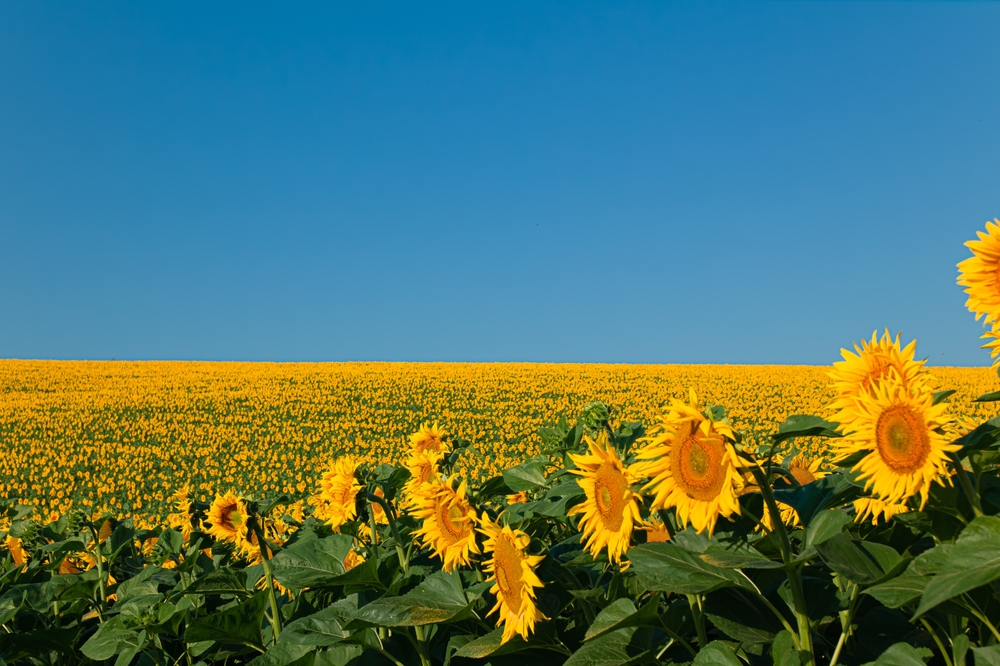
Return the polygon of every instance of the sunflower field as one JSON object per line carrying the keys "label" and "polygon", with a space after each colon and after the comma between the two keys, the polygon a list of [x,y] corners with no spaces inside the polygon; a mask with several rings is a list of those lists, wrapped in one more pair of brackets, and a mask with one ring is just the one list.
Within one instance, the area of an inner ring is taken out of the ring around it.
{"label": "sunflower field", "polygon": [[[355,364],[337,371],[357,374],[336,399],[317,398],[317,371],[232,364],[229,396],[211,368],[148,364],[67,364],[64,374],[43,363],[7,362],[2,435],[9,443],[0,513],[0,662],[14,664],[397,666],[552,663],[570,666],[622,666],[627,664],[959,666],[1000,665],[1000,417],[993,417],[1000,392],[992,372],[925,368],[912,343],[886,333],[862,340],[827,369],[677,368],[670,376],[643,366],[497,366],[393,368]],[[969,310],[984,323],[985,350],[1000,358],[1000,220],[967,244],[973,255],[957,267]],[[530,397],[518,372],[544,374],[544,393]],[[75,373],[88,376],[87,389],[70,396]],[[406,371],[408,381],[384,382],[385,374]],[[455,379],[466,371],[479,381]]]}

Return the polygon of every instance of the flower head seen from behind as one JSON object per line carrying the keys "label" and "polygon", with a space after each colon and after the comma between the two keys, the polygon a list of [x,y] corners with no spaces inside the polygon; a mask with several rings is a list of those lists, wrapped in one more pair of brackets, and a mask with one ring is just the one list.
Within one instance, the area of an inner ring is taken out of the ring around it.
{"label": "flower head seen from behind", "polygon": [[651,479],[643,489],[653,491],[652,511],[675,507],[678,524],[683,527],[689,524],[697,531],[712,533],[719,517],[740,514],[738,495],[744,484],[738,468],[739,462],[735,451],[727,438],[733,438],[732,428],[726,422],[713,420],[700,408],[696,394],[691,390],[688,404],[675,399],[664,414],[661,422],[652,428],[638,457],[642,461],[636,465],[637,474]]}
{"label": "flower head seen from behind", "polygon": [[949,424],[946,403],[934,404],[934,393],[924,387],[908,387],[895,375],[875,387],[872,393],[860,395],[851,409],[845,409],[841,426],[846,436],[834,441],[835,450],[842,459],[860,452],[867,454],[852,468],[865,483],[865,488],[872,491],[878,499],[891,504],[899,503],[919,493],[922,507],[927,500],[931,482],[942,482],[948,476],[947,455],[961,447],[949,442],[944,432]]}
{"label": "flower head seen from behind", "polygon": [[527,641],[537,621],[546,619],[539,611],[536,604],[536,590],[544,586],[534,570],[545,557],[526,554],[531,538],[522,531],[495,524],[485,512],[480,522],[480,531],[486,538],[483,548],[486,558],[483,567],[494,584],[490,591],[498,599],[496,604],[488,613],[500,612],[496,625],[504,624],[501,643],[505,643],[517,634]]}
{"label": "flower head seen from behind", "polygon": [[583,514],[579,526],[591,555],[595,557],[607,546],[610,562],[619,563],[630,545],[633,529],[641,523],[638,496],[629,488],[637,479],[622,462],[614,448],[609,445],[606,432],[601,430],[596,439],[584,435],[584,440],[588,446],[588,453],[583,455],[568,454],[577,468],[569,471],[579,477],[576,481],[584,491],[586,500],[571,509],[567,515]]}
{"label": "flower head seen from behind", "polygon": [[476,513],[466,498],[466,484],[463,480],[455,489],[455,479],[442,479],[425,484],[421,495],[413,499],[411,514],[423,523],[414,534],[421,539],[424,546],[430,548],[435,556],[443,560],[443,568],[447,573],[459,566],[470,565],[472,555],[480,552],[475,537]]}
{"label": "flower head seen from behind", "polygon": [[964,244],[971,250],[973,256],[966,259],[958,264],[959,273],[958,284],[963,287],[968,297],[965,305],[975,316],[977,320],[984,319],[984,324],[995,324],[1000,322],[1000,220],[996,219],[992,222],[986,222],[986,232],[977,232],[978,240],[969,241]]}

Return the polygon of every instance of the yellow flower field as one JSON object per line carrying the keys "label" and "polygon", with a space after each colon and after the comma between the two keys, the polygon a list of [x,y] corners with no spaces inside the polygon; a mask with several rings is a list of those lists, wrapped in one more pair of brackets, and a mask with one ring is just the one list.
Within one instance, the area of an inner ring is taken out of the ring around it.
{"label": "yellow flower field", "polygon": [[[74,502],[154,520],[163,520],[173,491],[188,483],[201,499],[229,489],[249,495],[287,493],[300,500],[310,495],[332,457],[348,451],[371,463],[400,462],[409,437],[424,421],[439,422],[450,436],[468,439],[483,453],[485,459],[466,458],[466,473],[481,478],[498,472],[539,451],[537,429],[562,411],[574,417],[586,403],[599,399],[614,407],[613,421],[652,420],[669,398],[685,398],[690,387],[707,401],[727,405],[734,426],[762,440],[792,413],[822,414],[831,397],[826,367],[793,366],[384,363],[59,362],[0,360],[0,433],[5,451],[0,461],[0,495],[19,497],[46,513],[64,513]],[[940,388],[956,388],[955,412],[982,420],[997,413],[996,403],[970,404],[969,399],[997,388],[997,376],[988,368],[931,368]]]}

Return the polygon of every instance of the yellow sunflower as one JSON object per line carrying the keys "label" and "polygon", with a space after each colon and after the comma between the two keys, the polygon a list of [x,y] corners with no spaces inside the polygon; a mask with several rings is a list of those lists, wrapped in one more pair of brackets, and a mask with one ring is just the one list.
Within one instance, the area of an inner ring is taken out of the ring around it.
{"label": "yellow sunflower", "polygon": [[527,491],[522,491],[512,494],[506,495],[507,504],[528,503],[529,501],[529,497]]}
{"label": "yellow sunflower", "polygon": [[188,541],[192,533],[197,527],[196,525],[197,519],[193,518],[191,511],[192,503],[190,499],[190,487],[186,485],[176,492],[172,499],[176,508],[176,512],[168,515],[167,520],[169,526],[180,531],[185,542]]}
{"label": "yellow sunflower", "polygon": [[418,453],[411,453],[407,460],[405,465],[411,476],[407,481],[404,487],[404,494],[413,501],[421,496],[425,485],[434,481],[438,472],[438,465],[443,456],[440,452],[428,449]]}
{"label": "yellow sunflower", "polygon": [[[370,505],[376,524],[387,525],[389,522],[385,512],[381,505],[373,501]],[[384,491],[380,488],[376,488],[374,494],[378,497],[384,499]]]}
{"label": "yellow sunflower", "polygon": [[1000,362],[1000,334],[1000,329],[998,329],[997,324],[993,324],[989,329],[985,331],[981,339],[988,341],[980,347],[989,351],[992,360],[992,364],[995,368]]}
{"label": "yellow sunflower", "polygon": [[880,516],[884,516],[886,522],[894,516],[903,513],[910,511],[909,507],[904,503],[890,503],[874,498],[862,498],[852,502],[856,512],[855,522],[864,522],[870,517],[873,525],[878,525]]}
{"label": "yellow sunflower", "polygon": [[919,387],[907,387],[898,376],[894,375],[879,384],[872,393],[860,395],[853,408],[844,410],[846,418],[841,423],[846,436],[834,441],[835,451],[842,459],[861,451],[868,454],[852,468],[865,480],[865,490],[870,489],[880,500],[894,505],[918,493],[921,497],[921,509],[926,502],[931,482],[940,482],[948,475],[947,454],[961,448],[950,442],[943,432],[950,422],[945,414],[947,403],[933,404],[933,392]]}
{"label": "yellow sunflower", "polygon": [[8,535],[5,537],[5,546],[10,553],[13,559],[15,567],[23,567],[22,571],[27,569],[27,563],[29,556],[23,545],[22,539]]}
{"label": "yellow sunflower", "polygon": [[578,483],[585,492],[586,500],[571,509],[567,515],[584,514],[579,526],[591,555],[595,558],[606,545],[610,561],[620,563],[623,555],[628,550],[633,529],[641,524],[638,497],[629,487],[638,480],[623,464],[614,448],[609,446],[606,432],[601,431],[595,440],[585,435],[584,440],[588,446],[588,454],[583,455],[569,454],[577,468],[570,472],[579,476]]}
{"label": "yellow sunflower", "polygon": [[334,530],[338,530],[344,523],[354,519],[357,515],[356,500],[357,495],[361,488],[355,477],[356,469],[359,461],[353,456],[348,455],[334,460],[326,472],[321,476],[319,499],[326,502],[325,513],[327,522]]}
{"label": "yellow sunflower", "polygon": [[490,592],[496,596],[497,602],[487,615],[499,611],[497,626],[504,624],[501,645],[518,635],[527,640],[537,621],[548,619],[538,610],[535,600],[537,589],[544,586],[533,570],[545,557],[528,555],[526,551],[531,538],[522,531],[505,526],[501,527],[492,521],[487,514],[483,512],[479,531],[487,537],[482,550],[488,557],[482,568],[491,575],[487,582],[494,581]]}
{"label": "yellow sunflower", "polygon": [[974,255],[958,263],[959,274],[958,283],[968,295],[966,307],[976,316],[976,320],[985,317],[984,323],[991,324],[1000,320],[1000,220],[986,223],[986,232],[977,232],[978,240],[965,242]]}
{"label": "yellow sunflower", "polygon": [[466,498],[466,483],[462,481],[456,491],[453,479],[441,479],[426,483],[420,495],[415,497],[411,505],[412,516],[422,521],[422,525],[414,534],[422,539],[423,546],[431,548],[434,555],[443,560],[443,569],[448,573],[456,567],[469,565],[472,554],[480,553],[475,537],[476,513]]}
{"label": "yellow sunflower", "polygon": [[446,448],[443,442],[444,431],[435,422],[433,426],[425,422],[418,431],[409,436],[410,447],[411,453],[419,454],[427,451],[440,452],[444,452]]}
{"label": "yellow sunflower", "polygon": [[211,525],[207,533],[220,541],[232,543],[241,546],[246,543],[248,530],[247,522],[248,516],[246,500],[230,492],[223,495],[217,494],[208,511],[207,522]]}
{"label": "yellow sunflower", "polygon": [[696,394],[691,390],[688,404],[674,399],[660,422],[652,428],[637,456],[641,462],[636,465],[636,475],[652,479],[642,489],[654,491],[652,510],[676,507],[677,520],[681,526],[692,525],[696,531],[712,533],[719,516],[728,516],[740,513],[738,497],[745,483],[738,469],[739,461],[735,451],[726,438],[733,439],[733,430],[727,422],[711,420],[699,407]]}
{"label": "yellow sunflower", "polygon": [[661,520],[654,514],[646,524],[642,528],[646,533],[646,543],[661,543],[670,541],[670,533]]}
{"label": "yellow sunflower", "polygon": [[348,552],[343,561],[344,570],[349,570],[365,562],[366,561],[363,555],[354,549],[352,547]]}
{"label": "yellow sunflower", "polygon": [[[822,470],[822,459],[818,458],[811,459],[804,454],[800,453],[792,457],[787,457],[781,462],[800,485],[806,485],[829,474],[829,472]],[[800,519],[795,509],[788,504],[778,501],[776,503],[779,509],[782,520],[785,525],[794,526],[800,524]],[[762,518],[762,523],[765,529],[772,531],[774,526],[770,512],[765,509]]]}
{"label": "yellow sunflower", "polygon": [[900,378],[905,385],[930,384],[931,377],[924,367],[926,360],[914,361],[916,340],[901,348],[899,333],[894,340],[886,329],[880,340],[874,331],[870,341],[862,340],[860,348],[854,343],[855,352],[840,349],[844,360],[834,363],[829,375],[837,395],[829,407],[837,421],[845,417],[844,410],[851,410],[854,401],[860,394],[870,392],[879,383],[893,373]]}

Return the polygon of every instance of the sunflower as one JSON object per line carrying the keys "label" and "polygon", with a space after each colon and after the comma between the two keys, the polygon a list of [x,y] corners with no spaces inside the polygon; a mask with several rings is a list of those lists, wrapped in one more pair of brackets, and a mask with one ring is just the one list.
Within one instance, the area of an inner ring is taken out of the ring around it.
{"label": "sunflower", "polygon": [[22,571],[27,571],[27,562],[29,558],[28,554],[23,545],[22,539],[8,535],[5,537],[5,546],[12,556],[15,567],[23,567]]}
{"label": "sunflower", "polygon": [[168,515],[167,520],[169,526],[180,531],[185,542],[188,541],[192,533],[197,527],[197,519],[192,516],[192,503],[190,499],[190,487],[186,485],[176,492],[172,499],[176,507],[176,512]]}
{"label": "sunflower", "polygon": [[[811,459],[804,454],[800,453],[792,457],[786,456],[782,463],[799,484],[804,486],[828,475],[829,472],[822,470],[822,459],[818,458]],[[776,501],[784,525],[794,526],[800,524],[799,516],[793,507],[780,501]],[[773,530],[774,526],[770,512],[765,509],[761,521],[764,528],[769,531]]]}
{"label": "sunflower", "polygon": [[232,543],[241,548],[247,541],[248,528],[247,524],[248,514],[246,500],[228,491],[224,496],[217,494],[208,511],[207,522],[211,525],[207,533],[220,541]]}
{"label": "sunflower", "polygon": [[976,317],[976,321],[985,316],[984,323],[990,324],[1000,321],[1000,218],[986,224],[986,232],[976,232],[979,240],[969,241],[964,244],[972,251],[973,256],[964,260],[957,265],[959,272],[958,285],[962,286],[968,295],[966,306]]}
{"label": "sunflower", "polygon": [[343,564],[345,571],[349,570],[365,562],[366,561],[363,555],[354,549],[352,547],[348,552],[343,561]]}
{"label": "sunflower", "polygon": [[349,455],[337,459],[333,461],[327,471],[323,473],[320,482],[319,500],[324,503],[326,523],[336,531],[346,522],[354,519],[357,514],[356,497],[361,488],[355,477],[358,461],[355,457]]}
{"label": "sunflower", "polygon": [[522,490],[517,492],[517,493],[506,495],[507,504],[528,503],[529,501],[529,497],[527,491]]}
{"label": "sunflower", "polygon": [[420,495],[412,499],[411,510],[413,516],[422,521],[422,526],[414,534],[422,539],[423,546],[431,548],[436,556],[443,560],[443,569],[448,573],[456,567],[469,564],[471,554],[480,552],[475,540],[476,513],[466,498],[466,484],[463,480],[456,491],[454,487],[454,479],[441,479],[425,484]]}
{"label": "sunflower", "polygon": [[662,521],[654,514],[646,524],[641,529],[646,532],[646,543],[661,543],[670,541],[671,538],[670,533]]}
{"label": "sunflower", "polygon": [[[381,504],[371,501],[370,506],[377,525],[387,525],[389,522],[384,509]],[[381,488],[376,488],[374,495],[384,500],[385,495]]]}
{"label": "sunflower", "polygon": [[425,450],[418,453],[411,453],[407,460],[405,465],[411,476],[407,481],[404,487],[404,494],[414,502],[423,494],[424,486],[435,479],[438,471],[438,465],[443,456],[439,451]]}
{"label": "sunflower", "polygon": [[652,479],[642,489],[654,491],[652,510],[676,507],[677,520],[682,527],[691,524],[696,531],[712,533],[719,516],[728,516],[741,513],[737,497],[745,484],[738,469],[739,462],[735,451],[726,438],[733,439],[732,427],[726,422],[714,420],[699,408],[696,394],[691,390],[688,404],[674,399],[660,423],[654,426],[637,456],[641,462],[636,465],[636,475]]}
{"label": "sunflower", "polygon": [[874,498],[862,498],[852,502],[856,513],[855,522],[865,522],[870,517],[873,525],[878,525],[880,516],[884,516],[886,522],[894,516],[902,513],[906,513],[911,509],[904,503],[890,503]]}
{"label": "sunflower", "polygon": [[483,513],[479,530],[486,538],[483,549],[488,558],[482,568],[491,575],[486,582],[495,582],[489,591],[496,596],[497,602],[487,615],[499,611],[497,626],[504,624],[501,645],[519,634],[525,641],[533,631],[536,622],[547,619],[538,609],[535,601],[536,593],[535,588],[542,588],[543,584],[533,570],[543,560],[545,556],[533,556],[525,553],[531,538],[521,530],[513,530],[507,526],[501,527],[492,521],[487,514]]}
{"label": "sunflower", "polygon": [[417,432],[410,435],[409,438],[411,453],[419,454],[429,450],[435,452],[444,452],[446,448],[443,439],[445,433],[436,423],[432,426],[425,422]]}
{"label": "sunflower", "polygon": [[988,341],[980,347],[983,349],[988,350],[993,361],[992,365],[995,367],[1000,364],[1000,338],[1000,330],[995,322],[989,329],[985,331],[981,339]]}
{"label": "sunflower", "polygon": [[602,430],[595,440],[585,434],[584,440],[587,444],[589,453],[584,455],[568,454],[577,468],[569,471],[579,476],[578,483],[585,492],[586,500],[571,509],[567,515],[584,514],[579,526],[592,556],[596,558],[602,549],[607,545],[610,562],[620,563],[622,557],[629,547],[633,529],[641,523],[638,496],[629,488],[637,479],[623,464],[614,448],[609,446],[606,432]]}
{"label": "sunflower", "polygon": [[898,376],[893,375],[875,387],[873,393],[860,395],[853,408],[845,411],[846,418],[841,422],[845,436],[834,443],[835,451],[842,459],[861,451],[867,454],[853,468],[865,482],[865,489],[870,490],[882,501],[894,504],[920,493],[922,508],[927,499],[931,481],[941,482],[947,475],[947,454],[960,449],[958,445],[950,443],[944,431],[950,422],[945,413],[947,403],[933,404],[933,392],[924,388],[906,386]]}
{"label": "sunflower", "polygon": [[845,417],[845,410],[850,411],[854,401],[860,394],[869,392],[887,376],[894,373],[907,385],[927,384],[932,380],[924,368],[925,360],[914,361],[916,340],[901,348],[899,333],[894,340],[886,329],[880,340],[874,331],[871,340],[862,340],[860,348],[854,343],[855,353],[841,348],[843,360],[834,363],[829,375],[837,395],[829,408],[837,421]]}

